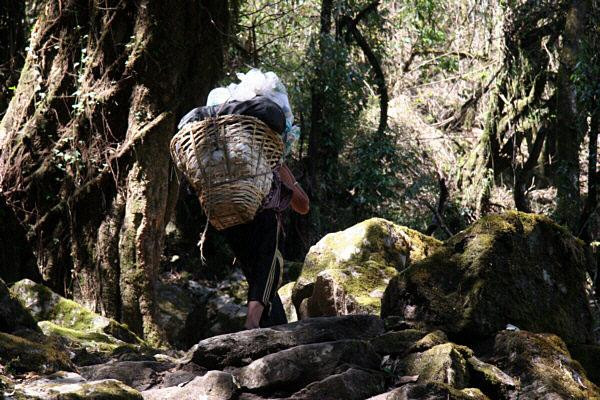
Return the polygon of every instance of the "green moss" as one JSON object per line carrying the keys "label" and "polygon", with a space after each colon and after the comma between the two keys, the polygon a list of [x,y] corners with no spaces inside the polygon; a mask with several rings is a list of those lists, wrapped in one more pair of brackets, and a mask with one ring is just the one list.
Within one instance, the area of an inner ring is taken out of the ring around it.
{"label": "green moss", "polygon": [[53,399],[64,400],[82,400],[86,399],[103,400],[142,400],[142,395],[136,390],[114,379],[104,379],[106,380],[95,381],[87,383],[85,382],[74,384],[64,384],[60,383],[54,384],[51,383],[46,385],[45,391],[48,392]]}
{"label": "green moss", "polygon": [[496,353],[501,355],[500,366],[506,371],[520,376],[523,388],[531,384],[530,390],[540,394],[549,393],[555,393],[565,398],[600,399],[600,389],[587,379],[585,372],[579,363],[572,359],[564,342],[558,336],[550,334],[538,334],[522,331],[515,332],[505,331],[497,336],[495,345]]}
{"label": "green moss", "polygon": [[49,321],[40,321],[39,326],[46,335],[53,335],[65,338],[84,347],[90,351],[97,352],[111,353],[113,351],[118,347],[125,343],[110,336],[100,332],[83,331],[64,327],[55,324]]}
{"label": "green moss", "polygon": [[401,269],[410,263],[423,258],[432,252],[433,248],[440,246],[441,242],[408,228],[399,226],[381,218],[372,218],[340,232],[328,234],[316,245],[312,247],[306,258],[301,276],[306,279],[314,280],[319,272],[326,269],[342,269],[347,265],[361,265],[367,262],[373,262],[386,267]]}
{"label": "green moss", "polygon": [[[458,333],[470,335],[490,335],[511,323],[527,330],[556,332],[570,341],[585,342],[590,334],[587,307],[583,287],[587,265],[586,256],[582,243],[546,217],[515,212],[484,217],[473,225],[449,239],[430,256],[414,264],[391,283],[388,292],[396,298],[386,298],[382,316],[403,315],[403,301],[410,301],[412,305],[417,305],[415,319],[451,333]],[[573,325],[572,315],[584,316]]]}
{"label": "green moss", "polygon": [[0,333],[0,362],[6,366],[7,370],[19,373],[30,371],[42,373],[50,373],[59,370],[66,370],[71,371],[73,367],[69,359],[67,350],[55,341],[40,334],[32,331],[20,332],[22,336],[18,336],[4,333]]}
{"label": "green moss", "polygon": [[408,228],[402,227],[380,218],[371,218],[340,232],[328,234],[312,248],[307,256],[298,283],[314,282],[320,273],[327,271],[328,276],[344,289],[344,293],[352,298],[360,311],[378,314],[380,309],[381,297],[391,278],[412,263],[423,258],[432,253],[434,248],[440,247],[441,242]]}
{"label": "green moss", "polygon": [[574,359],[580,363],[585,370],[589,379],[596,385],[600,386],[600,345],[575,345],[569,347],[570,353]]}
{"label": "green moss", "polygon": [[419,375],[418,382],[421,383],[436,382],[441,383],[448,383],[458,389],[464,388],[468,385],[469,377],[465,356],[472,356],[472,351],[465,347],[456,345],[452,343],[445,343],[434,347],[422,353],[414,353],[406,357],[404,371],[405,375]]}
{"label": "green moss", "polygon": [[28,280],[23,280],[14,284],[10,291],[31,311],[37,321],[44,322],[47,329],[51,329],[57,335],[65,334],[66,338],[77,337],[88,337],[88,344],[93,336],[99,338],[101,343],[107,343],[112,341],[106,339],[108,335],[113,336],[112,342],[119,342],[124,341],[145,346],[143,341],[129,330],[126,325],[92,312],[74,301],[59,296],[46,287]]}

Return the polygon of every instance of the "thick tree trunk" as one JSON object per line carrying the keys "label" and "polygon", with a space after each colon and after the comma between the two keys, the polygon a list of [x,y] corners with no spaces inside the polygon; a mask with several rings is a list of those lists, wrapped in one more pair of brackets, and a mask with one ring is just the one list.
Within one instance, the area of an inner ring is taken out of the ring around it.
{"label": "thick tree trunk", "polygon": [[578,117],[575,85],[572,78],[578,59],[578,53],[587,15],[587,0],[573,0],[568,10],[563,37],[563,45],[561,50],[557,84],[557,122],[556,126],[557,134],[556,138],[557,154],[556,179],[557,193],[557,217],[560,221],[569,225],[574,229],[581,210],[579,151],[582,139],[584,135],[580,130],[582,124]]}
{"label": "thick tree trunk", "polygon": [[166,224],[175,203],[178,185],[170,163],[168,145],[179,116],[201,101],[221,73],[223,38],[227,31],[228,3],[221,0],[179,1],[69,0],[58,2],[48,2],[32,33],[30,48],[18,87],[0,127],[0,183],[7,202],[26,229],[44,280],[54,288],[70,294],[91,308],[120,319],[155,344],[161,345],[164,338],[155,321],[156,302],[154,292]]}

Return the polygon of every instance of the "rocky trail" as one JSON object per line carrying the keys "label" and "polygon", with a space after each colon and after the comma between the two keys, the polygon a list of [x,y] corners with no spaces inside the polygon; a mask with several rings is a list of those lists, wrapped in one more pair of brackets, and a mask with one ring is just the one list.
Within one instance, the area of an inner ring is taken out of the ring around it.
{"label": "rocky trail", "polygon": [[248,399],[380,399],[600,399],[600,348],[598,340],[598,307],[589,281],[597,269],[593,250],[544,217],[513,212],[484,218],[444,243],[381,219],[370,219],[345,231],[326,235],[308,254],[299,277],[280,290],[289,318],[301,320],[285,325],[248,331],[240,330],[245,311],[237,293],[244,293],[237,278],[210,288],[194,282],[164,283],[161,289],[161,318],[175,349],[153,349],[122,324],[92,312],[32,281],[22,280],[9,286],[0,281],[0,391],[6,399]]}

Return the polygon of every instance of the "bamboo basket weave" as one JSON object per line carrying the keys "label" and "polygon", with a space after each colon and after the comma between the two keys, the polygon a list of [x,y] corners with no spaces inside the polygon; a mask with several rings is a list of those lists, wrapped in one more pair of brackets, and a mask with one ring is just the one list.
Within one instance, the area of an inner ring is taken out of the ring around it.
{"label": "bamboo basket weave", "polygon": [[170,145],[171,155],[177,167],[186,177],[199,195],[200,202],[211,224],[219,230],[251,221],[271,187],[273,175],[272,170],[280,160],[283,152],[283,142],[281,137],[260,120],[254,117],[238,115],[225,115],[187,124],[172,138]]}

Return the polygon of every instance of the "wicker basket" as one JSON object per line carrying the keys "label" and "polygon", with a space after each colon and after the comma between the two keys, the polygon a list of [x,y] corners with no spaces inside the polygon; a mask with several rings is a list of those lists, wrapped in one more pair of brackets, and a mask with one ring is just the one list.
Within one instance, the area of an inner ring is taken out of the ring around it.
{"label": "wicker basket", "polygon": [[283,143],[281,137],[256,117],[236,115],[226,115],[197,122],[187,124],[171,139],[170,148],[172,157],[178,169],[182,171],[199,195],[201,204],[212,225],[219,230],[251,221],[271,187],[272,179],[272,170],[280,160],[283,152]]}

